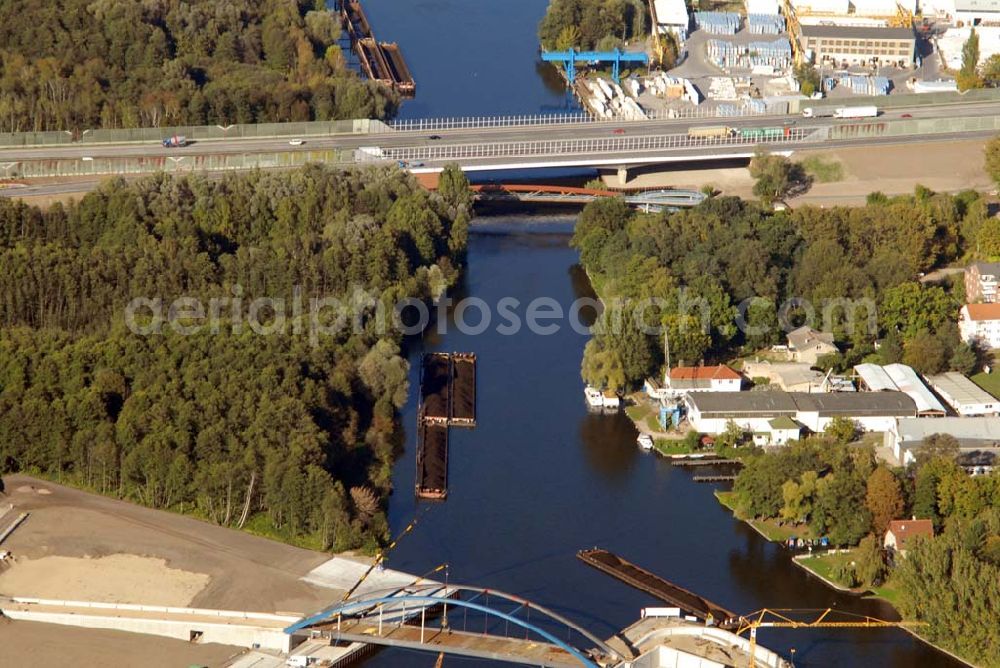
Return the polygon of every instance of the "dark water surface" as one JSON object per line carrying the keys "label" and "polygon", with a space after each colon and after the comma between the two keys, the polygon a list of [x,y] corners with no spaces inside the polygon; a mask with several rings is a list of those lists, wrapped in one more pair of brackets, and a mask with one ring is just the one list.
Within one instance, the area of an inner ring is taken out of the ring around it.
{"label": "dark water surface", "polygon": [[[471,351],[478,354],[478,425],[474,430],[452,429],[450,447],[450,495],[445,503],[433,503],[413,532],[402,540],[389,559],[390,566],[420,575],[447,561],[451,581],[501,589],[533,600],[566,615],[604,638],[638,618],[640,608],[661,604],[576,560],[577,549],[595,546],[605,547],[740,614],[767,607],[802,608],[838,607],[883,617],[892,613],[885,605],[837,594],[792,565],[788,554],[730,516],[713,497],[714,485],[692,483],[691,474],[637,448],[633,428],[625,416],[594,416],[585,411],[579,369],[586,338],[566,325],[553,335],[541,336],[524,329],[515,335],[501,335],[493,326],[477,336],[462,334],[450,322],[447,334],[425,336],[422,350],[414,350],[411,400],[403,414],[408,436],[407,450],[394,469],[395,492],[390,501],[392,531],[399,532],[425,503],[414,500],[414,433],[418,355],[426,351]],[[460,292],[495,306],[502,297],[514,297],[524,304],[537,297],[554,297],[566,310],[575,298],[593,294],[567,242],[573,219],[558,221],[511,217],[480,219],[470,240],[468,273]],[[786,656],[794,646],[797,666],[948,666],[952,661],[897,630],[761,631],[760,642]],[[367,661],[366,666],[433,665],[434,656],[390,649]],[[444,665],[496,665],[449,657]]]}

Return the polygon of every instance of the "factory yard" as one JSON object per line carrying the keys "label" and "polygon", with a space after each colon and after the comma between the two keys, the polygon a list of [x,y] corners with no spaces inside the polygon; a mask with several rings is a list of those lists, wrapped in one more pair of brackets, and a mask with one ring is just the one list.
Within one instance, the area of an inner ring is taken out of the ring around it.
{"label": "factory yard", "polygon": [[[0,596],[15,596],[300,614],[317,611],[343,595],[336,582],[303,581],[317,567],[330,561],[330,555],[298,548],[185,517],[103,497],[24,476],[4,476],[5,494],[0,494],[0,524],[6,527],[18,513],[29,512],[29,517],[2,544],[12,556],[0,564]],[[83,629],[0,619],[0,640],[6,665],[59,665],[72,657],[74,666],[132,666],[225,665],[226,659],[243,649],[219,645],[199,645],[150,636],[111,631]]]}

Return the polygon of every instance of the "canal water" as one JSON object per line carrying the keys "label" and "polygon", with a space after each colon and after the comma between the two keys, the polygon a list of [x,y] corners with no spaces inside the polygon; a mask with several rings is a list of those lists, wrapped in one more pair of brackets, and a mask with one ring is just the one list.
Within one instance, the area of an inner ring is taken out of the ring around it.
{"label": "canal water", "polygon": [[[407,432],[406,449],[395,466],[388,518],[395,535],[422,511],[416,530],[402,539],[389,558],[389,566],[419,575],[448,562],[450,581],[506,590],[554,609],[604,638],[637,619],[641,608],[661,603],[584,565],[574,556],[581,548],[604,547],[735,612],[746,613],[764,608],[837,608],[884,617],[892,614],[886,605],[837,594],[793,565],[786,550],[768,542],[721,507],[712,495],[716,485],[692,483],[692,471],[673,468],[661,458],[638,451],[632,426],[625,417],[587,414],[579,371],[586,338],[564,322],[556,333],[542,336],[524,329],[504,335],[496,329],[496,306],[503,297],[519,299],[522,318],[526,304],[537,297],[554,298],[566,311],[573,300],[593,293],[569,242],[572,217],[515,216],[479,218],[470,237],[467,274],[454,297],[478,297],[493,309],[494,321],[482,334],[460,333],[449,318],[445,333],[429,332],[411,353],[411,398],[402,415]],[[433,117],[552,112],[566,101],[559,78],[537,62],[536,26],[547,0],[363,0],[378,39],[399,42],[418,84],[418,98],[403,105],[402,117]],[[448,500],[444,503],[417,502],[413,496],[418,355],[434,350],[475,352],[478,356],[478,426],[473,430],[451,429]],[[788,657],[793,647],[798,666],[954,666],[959,664],[897,630],[831,630],[761,631],[760,642]],[[395,649],[381,652],[365,662],[366,667],[433,666],[435,656]],[[496,664],[449,656],[444,666],[492,666]],[[477,323],[475,309],[465,319]]]}
{"label": "canal water", "polygon": [[[789,554],[732,517],[712,496],[716,485],[693,483],[691,470],[673,468],[663,459],[638,449],[632,424],[623,416],[590,415],[585,408],[579,371],[586,338],[566,322],[550,336],[530,332],[526,327],[514,335],[498,333],[496,305],[508,296],[521,303],[515,310],[523,319],[527,303],[540,296],[555,299],[566,312],[575,299],[593,295],[576,253],[568,244],[573,218],[492,217],[478,220],[470,239],[468,272],[456,295],[479,298],[493,310],[493,321],[483,334],[462,333],[449,318],[442,336],[435,328],[412,353],[411,400],[403,412],[408,448],[395,467],[389,521],[397,533],[427,504],[415,531],[404,537],[389,558],[389,566],[420,575],[448,562],[450,581],[495,588],[521,595],[564,614],[604,638],[638,618],[640,608],[662,604],[581,563],[574,555],[580,549],[599,545],[739,613],[771,608],[838,608],[884,617],[892,612],[881,604],[835,593],[791,564]],[[474,430],[451,429],[448,498],[445,502],[417,502],[413,496],[418,355],[432,351],[472,351],[478,355],[478,425]],[[948,666],[953,662],[899,630],[761,632],[761,642],[787,657],[794,646],[797,666]],[[367,661],[366,666],[431,666],[435,657],[391,649]],[[444,665],[496,665],[448,657]],[[480,322],[477,309],[466,311],[465,322],[473,327]]]}

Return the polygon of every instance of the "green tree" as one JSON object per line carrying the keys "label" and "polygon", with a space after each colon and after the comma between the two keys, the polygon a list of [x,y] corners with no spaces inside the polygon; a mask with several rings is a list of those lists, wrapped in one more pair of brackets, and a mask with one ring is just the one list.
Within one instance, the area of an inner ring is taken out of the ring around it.
{"label": "green tree", "polygon": [[995,137],[986,144],[984,151],[985,155],[985,167],[987,172],[996,184],[1000,184],[1000,137]]}
{"label": "green tree", "polygon": [[855,553],[855,572],[858,583],[862,586],[869,587],[881,584],[884,580],[888,571],[885,560],[880,539],[875,535],[870,534],[861,540]]}
{"label": "green tree", "polygon": [[931,334],[926,330],[922,330],[904,344],[903,362],[912,367],[919,373],[926,375],[939,373],[947,367],[947,352],[939,339]]}
{"label": "green tree", "polygon": [[979,36],[975,29],[973,28],[968,39],[964,44],[962,50],[962,64],[956,79],[960,91],[963,91],[974,88],[979,88],[983,86],[983,81],[978,72],[978,63],[980,54],[979,45]]}
{"label": "green tree", "polygon": [[859,428],[856,422],[850,418],[838,416],[832,419],[824,431],[824,435],[830,438],[836,443],[845,444],[852,442],[857,438],[859,432]]}

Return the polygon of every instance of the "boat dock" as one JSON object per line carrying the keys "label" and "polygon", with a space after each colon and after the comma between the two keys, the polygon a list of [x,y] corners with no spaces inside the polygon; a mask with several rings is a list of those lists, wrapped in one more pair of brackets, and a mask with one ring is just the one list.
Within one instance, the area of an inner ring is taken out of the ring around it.
{"label": "boat dock", "polygon": [[683,610],[703,620],[713,620],[716,625],[725,628],[738,620],[738,615],[690,591],[668,581],[608,551],[597,548],[578,552],[577,556],[587,564],[629,585]]}
{"label": "boat dock", "polygon": [[362,70],[366,77],[386,87],[396,90],[405,97],[415,96],[415,82],[396,42],[378,42],[375,38],[373,31],[359,0],[342,0],[337,3],[342,23],[348,34],[353,49],[358,57]]}
{"label": "boat dock", "polygon": [[417,413],[418,429],[416,479],[416,495],[421,498],[441,500],[447,498],[448,446],[448,431],[450,427],[476,427],[476,355],[472,353],[451,353],[435,352],[424,354],[421,363],[420,386],[420,402]]}
{"label": "boat dock", "polygon": [[714,482],[732,482],[736,480],[736,475],[696,475],[691,477],[693,482],[701,482],[705,483]]}
{"label": "boat dock", "polygon": [[686,459],[672,458],[671,465],[677,467],[723,466],[742,466],[742,462],[738,460],[715,458],[684,458]]}

